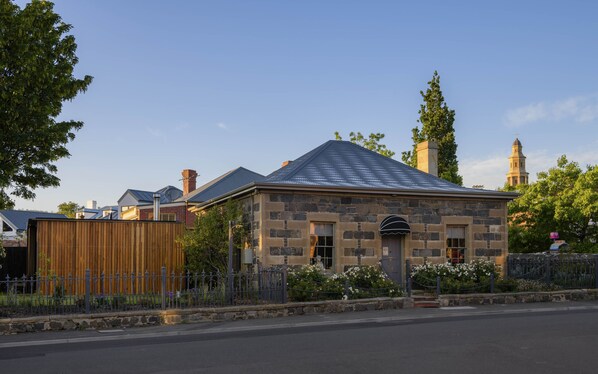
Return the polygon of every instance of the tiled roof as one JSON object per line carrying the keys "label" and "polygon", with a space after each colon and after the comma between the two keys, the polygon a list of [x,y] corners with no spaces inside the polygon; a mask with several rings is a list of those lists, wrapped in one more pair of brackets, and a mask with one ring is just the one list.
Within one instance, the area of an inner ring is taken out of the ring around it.
{"label": "tiled roof", "polygon": [[203,185],[186,195],[176,200],[178,202],[182,202],[186,201],[194,203],[198,203],[207,201],[211,199],[225,194],[236,189],[254,182],[262,181],[265,177],[262,175],[254,172],[242,167],[240,167],[226,173],[219,177]]}
{"label": "tiled roof", "polygon": [[8,210],[0,210],[0,218],[4,218],[14,225],[17,230],[26,230],[29,219],[42,218],[68,218],[62,214],[43,212],[30,211]]}
{"label": "tiled roof", "polygon": [[462,187],[409,166],[403,163],[379,154],[347,141],[332,140],[325,143],[300,157],[286,166],[279,169],[268,175],[263,182],[268,184],[318,186],[325,187],[338,187],[384,189],[407,191],[420,191],[482,194],[496,191],[487,191]]}

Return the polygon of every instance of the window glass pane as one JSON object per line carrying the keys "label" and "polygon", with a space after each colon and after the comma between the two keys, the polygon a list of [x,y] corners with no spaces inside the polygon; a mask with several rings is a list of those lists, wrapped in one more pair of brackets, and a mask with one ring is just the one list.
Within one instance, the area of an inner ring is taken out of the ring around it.
{"label": "window glass pane", "polygon": [[3,222],[3,231],[5,232],[9,232],[13,231],[11,227],[5,222],[3,220],[2,224]]}
{"label": "window glass pane", "polygon": [[333,236],[333,224],[312,223],[311,226],[311,234],[317,235],[320,236]]}

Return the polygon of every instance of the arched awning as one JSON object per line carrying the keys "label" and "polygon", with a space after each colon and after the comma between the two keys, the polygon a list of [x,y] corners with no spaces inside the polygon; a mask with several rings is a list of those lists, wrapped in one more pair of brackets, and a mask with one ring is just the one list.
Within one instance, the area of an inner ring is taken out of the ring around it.
{"label": "arched awning", "polygon": [[411,232],[410,227],[406,220],[396,215],[392,215],[387,217],[381,222],[380,227],[380,235],[405,235]]}

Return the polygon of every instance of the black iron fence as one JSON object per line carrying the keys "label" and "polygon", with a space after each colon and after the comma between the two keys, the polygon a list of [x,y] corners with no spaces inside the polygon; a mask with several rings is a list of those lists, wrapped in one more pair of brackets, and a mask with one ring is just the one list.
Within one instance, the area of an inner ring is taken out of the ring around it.
{"label": "black iron fence", "polygon": [[565,289],[584,288],[598,288],[598,255],[590,254],[510,254],[507,260],[507,275],[509,278],[530,280],[553,284]]}
{"label": "black iron fence", "polygon": [[[412,289],[437,294],[489,293],[500,292],[535,291],[541,291],[567,289],[579,289],[598,288],[598,254],[546,254],[508,254],[504,278],[491,273],[479,278],[463,277],[465,279],[457,279],[453,276],[444,276],[412,277],[412,268],[407,260],[407,294],[411,294]],[[442,266],[450,267],[449,263]],[[519,280],[529,281],[523,283]]]}
{"label": "black iron fence", "polygon": [[267,303],[286,303],[286,273],[284,269],[261,269],[256,272],[239,272],[230,274],[218,273],[180,273],[168,272],[163,267],[160,274],[141,273],[135,274],[96,275],[87,270],[83,279],[71,276],[63,277],[55,276],[6,278],[0,281],[0,318],[30,315],[87,313],[97,313],[118,311],[222,306]]}

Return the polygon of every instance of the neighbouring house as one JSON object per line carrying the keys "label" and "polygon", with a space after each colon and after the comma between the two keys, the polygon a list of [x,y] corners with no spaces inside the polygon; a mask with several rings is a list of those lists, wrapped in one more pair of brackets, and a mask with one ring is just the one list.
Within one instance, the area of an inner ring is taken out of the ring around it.
{"label": "neighbouring house", "polygon": [[196,213],[233,198],[242,202],[251,224],[251,248],[257,261],[266,266],[283,264],[286,259],[291,266],[318,262],[331,271],[340,272],[357,263],[374,265],[380,262],[390,276],[400,282],[404,282],[406,259],[413,264],[452,262],[456,263],[469,262],[477,258],[490,259],[503,266],[508,252],[507,239],[507,202],[515,198],[517,194],[461,187],[437,177],[437,146],[432,142],[423,142],[418,148],[418,170],[349,142],[332,140],[325,143],[293,161],[286,161],[282,167],[264,178],[227,192],[191,208]]}
{"label": "neighbouring house", "polygon": [[9,210],[0,210],[0,220],[1,224],[0,229],[0,234],[3,240],[3,246],[11,246],[11,242],[25,241],[25,244],[22,246],[26,247],[26,233],[28,221],[31,219],[40,218],[65,218],[67,217],[63,214],[33,211]]}
{"label": "neighbouring house", "polygon": [[[189,208],[198,204],[203,203],[230,191],[232,191],[256,181],[264,179],[264,176],[242,167],[240,167],[226,173],[203,185],[196,189],[196,181],[197,173],[195,170],[187,169],[183,170],[182,174],[183,186],[183,195],[171,202],[163,203],[161,202],[158,207],[160,214],[160,220],[184,222],[188,228],[193,227],[195,220],[195,214],[189,211]],[[153,220],[154,216],[154,204],[137,205],[138,215],[138,219],[143,220]]]}
{"label": "neighbouring house", "polygon": [[84,207],[76,212],[75,218],[80,219],[102,219],[113,220],[118,219],[118,206],[110,206],[98,207],[96,200],[89,200]]}
{"label": "neighbouring house", "polygon": [[63,219],[67,217],[62,214],[32,211],[8,210],[0,210],[0,237],[2,240],[2,245],[6,252],[6,256],[3,260],[1,259],[0,279],[4,279],[6,275],[13,276],[22,276],[26,271],[27,226],[30,219],[43,218],[50,218],[54,219],[59,218]]}
{"label": "neighbouring house", "polygon": [[[139,220],[140,218],[139,210],[140,206],[145,206],[154,204],[154,197],[157,197],[159,204],[167,204],[172,202],[179,198],[183,195],[183,191],[173,186],[167,186],[155,192],[132,189],[128,189],[121,197],[118,201],[118,208],[119,218],[125,220]],[[169,221],[177,221],[173,218],[166,215],[160,219],[162,220]]]}

